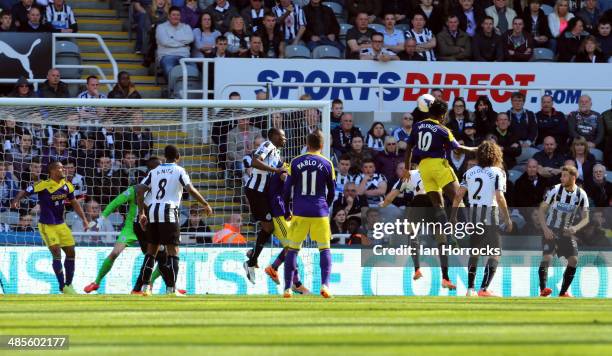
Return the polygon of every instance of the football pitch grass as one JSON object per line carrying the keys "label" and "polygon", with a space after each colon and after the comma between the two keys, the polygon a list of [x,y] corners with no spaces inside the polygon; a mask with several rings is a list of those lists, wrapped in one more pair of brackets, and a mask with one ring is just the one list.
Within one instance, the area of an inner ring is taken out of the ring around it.
{"label": "football pitch grass", "polygon": [[[187,355],[194,354],[227,355],[286,355],[295,354],[318,355],[336,354],[341,355],[526,355],[612,355],[612,299],[467,298],[460,297],[342,297],[326,300],[318,296],[297,296],[287,301],[277,296],[191,296],[182,298],[158,296],[65,296],[61,295],[29,296],[0,296],[0,335],[70,335],[69,351],[30,351],[31,354]],[[5,348],[0,354],[9,354]]]}

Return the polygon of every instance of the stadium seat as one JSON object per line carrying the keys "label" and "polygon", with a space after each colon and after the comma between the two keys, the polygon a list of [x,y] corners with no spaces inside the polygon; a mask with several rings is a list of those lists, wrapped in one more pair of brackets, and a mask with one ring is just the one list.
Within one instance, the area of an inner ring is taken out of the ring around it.
{"label": "stadium seat", "polygon": [[546,16],[547,16],[554,11],[553,7],[549,5],[545,4],[542,4],[541,7],[542,10]]}
{"label": "stadium seat", "polygon": [[121,214],[116,212],[108,216],[108,219],[114,227],[118,227],[122,225],[124,220]]}
{"label": "stadium seat", "polygon": [[383,33],[385,32],[385,28],[384,25],[378,24],[372,23],[374,24],[370,24],[367,26],[377,32]]}
{"label": "stadium seat", "polygon": [[302,45],[290,45],[292,46],[287,46],[285,50],[285,54],[286,58],[297,59],[309,59],[311,58],[311,54],[310,50],[306,47]]}
{"label": "stadium seat", "polygon": [[396,24],[395,27],[396,29],[401,31],[404,32],[408,31],[410,28],[408,24]]}
{"label": "stadium seat", "polygon": [[550,62],[554,61],[554,56],[555,56],[553,51],[547,48],[534,48],[534,53],[531,59],[531,61],[536,62]]}
{"label": "stadium seat", "polygon": [[608,63],[612,63],[612,55],[610,58],[609,56]]}
{"label": "stadium seat", "polygon": [[592,148],[591,150],[590,148],[590,153],[595,157],[596,161],[601,162],[603,161],[603,152],[600,150],[596,148]]}
{"label": "stadium seat", "polygon": [[528,148],[523,148],[520,155],[516,158],[517,162],[518,165],[525,164],[529,158],[532,158],[535,153],[539,152],[540,151],[535,148],[531,147],[526,147]]}
{"label": "stadium seat", "polygon": [[314,49],[312,54],[314,59],[339,59],[341,58],[341,54],[338,48],[328,45],[322,45],[324,46],[319,46]]}
{"label": "stadium seat", "polygon": [[[60,65],[80,65],[82,64],[80,50],[76,43],[69,41],[57,41],[55,49],[56,63]],[[71,79],[78,79],[81,77],[83,70],[79,68],[60,68],[62,78]]]}
{"label": "stadium seat", "polygon": [[[177,98],[182,98],[183,78],[183,74],[181,66],[177,64],[170,72],[168,76],[168,92],[170,97]],[[196,89],[201,86],[200,74],[198,70],[195,66],[189,65],[187,66],[188,86],[189,89]],[[190,98],[196,98],[199,96],[193,93]],[[201,94],[199,97],[201,98]]]}
{"label": "stadium seat", "polygon": [[5,224],[13,225],[17,225],[19,222],[19,212],[7,211],[5,212],[0,213],[0,223]]}
{"label": "stadium seat", "polygon": [[75,212],[70,212],[65,215],[65,222],[71,229],[75,223],[81,220]]}
{"label": "stadium seat", "polygon": [[352,25],[347,23],[342,23],[344,24],[340,24],[340,29],[339,38],[342,42],[343,41],[346,39],[346,33],[353,27]]}
{"label": "stadium seat", "polygon": [[612,171],[607,171],[606,174],[606,181],[611,182],[612,184]]}
{"label": "stadium seat", "polygon": [[336,16],[337,17],[344,17],[344,9],[342,5],[336,2],[323,2],[322,4],[331,8]]}
{"label": "stadium seat", "polygon": [[513,183],[515,183],[518,178],[522,175],[522,172],[513,169],[508,171],[508,179]]}

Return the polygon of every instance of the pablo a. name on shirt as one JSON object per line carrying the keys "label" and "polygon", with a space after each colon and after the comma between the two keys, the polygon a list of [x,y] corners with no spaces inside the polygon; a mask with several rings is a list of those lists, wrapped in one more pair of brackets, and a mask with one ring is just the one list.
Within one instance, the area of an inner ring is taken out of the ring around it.
{"label": "pablo a. name on shirt", "polygon": [[315,160],[311,160],[309,159],[299,163],[297,167],[299,169],[301,169],[308,166],[317,166],[317,169],[322,170],[324,166],[323,165],[322,163]]}

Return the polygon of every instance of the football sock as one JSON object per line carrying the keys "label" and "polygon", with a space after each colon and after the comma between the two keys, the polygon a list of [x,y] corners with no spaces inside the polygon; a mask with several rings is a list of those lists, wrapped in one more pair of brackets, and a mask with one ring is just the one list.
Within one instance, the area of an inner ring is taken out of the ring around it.
{"label": "football sock", "polygon": [[253,267],[257,265],[258,259],[258,258],[264,247],[265,243],[267,243],[271,235],[271,233],[269,233],[263,230],[259,230],[256,240],[256,244],[252,254],[251,255],[248,261],[248,265],[249,267]]}
{"label": "football sock", "polygon": [[497,266],[498,266],[498,261],[490,257],[485,267],[485,269],[483,279],[481,284],[481,288],[482,290],[486,290],[489,286],[495,274]]}
{"label": "football sock", "polygon": [[440,251],[439,260],[440,258],[440,266],[442,274],[443,279],[447,280],[451,280],[450,279],[448,275],[448,257],[443,251],[442,247],[446,245],[447,244],[439,244],[438,247]]}
{"label": "football sock", "polygon": [[287,249],[283,249],[277,256],[273,263],[271,265],[274,270],[276,270],[283,264],[287,251]]}
{"label": "football sock", "polygon": [[155,263],[155,258],[154,256],[150,254],[146,254],[144,258],[144,259],[141,270],[141,282],[142,286],[150,284],[151,277]]}
{"label": "football sock", "polygon": [[468,288],[474,288],[475,279],[477,271],[478,258],[480,257],[476,256],[472,256],[469,258],[468,265]]}
{"label": "football sock", "polygon": [[71,285],[73,280],[75,268],[75,260],[74,258],[70,258],[66,257],[64,262],[65,276],[65,284],[67,285]]}
{"label": "football sock", "polygon": [[171,278],[172,285],[170,285],[174,288],[178,277],[179,269],[179,257],[177,256],[169,256],[169,262],[168,264],[171,270],[172,274],[171,273],[172,279]]}
{"label": "football sock", "polygon": [[415,239],[412,239],[410,245],[416,249],[412,255],[411,257],[412,259],[415,271],[416,272],[419,268],[420,270],[420,265],[419,254],[418,250],[419,246]]}
{"label": "football sock", "polygon": [[563,280],[560,292],[560,296],[566,293],[572,282],[577,268],[568,265],[565,270],[563,276]]}
{"label": "football sock", "polygon": [[297,267],[297,265],[295,269],[294,269],[292,282],[294,283],[292,284],[299,288],[302,284],[299,278],[299,273]]}
{"label": "football sock", "polygon": [[62,291],[65,285],[63,269],[61,259],[53,259],[52,266],[58,282],[60,292],[61,291]]}
{"label": "football sock", "polygon": [[332,259],[331,252],[329,248],[324,249],[320,250],[320,260],[321,280],[321,284],[329,287],[329,281],[331,273]]}
{"label": "football sock", "polygon": [[298,250],[288,249],[285,258],[284,269],[284,273],[285,289],[291,288],[293,279],[294,270],[296,270],[297,262],[297,258]]}
{"label": "football sock", "polygon": [[155,259],[157,263],[156,267],[152,274],[151,280],[151,284],[153,284],[160,274],[166,285],[166,287],[173,286],[172,282],[170,281],[172,277],[170,268],[169,263],[169,257],[165,250],[159,250],[157,254]]}
{"label": "football sock", "polygon": [[544,290],[542,289],[546,288],[549,263],[549,262],[545,261],[541,261],[541,262],[540,266],[538,270],[539,280],[539,284],[540,290]]}
{"label": "football sock", "polygon": [[114,263],[114,260],[107,257],[103,262],[102,264],[95,280],[95,283],[99,285],[107,273],[111,270]]}

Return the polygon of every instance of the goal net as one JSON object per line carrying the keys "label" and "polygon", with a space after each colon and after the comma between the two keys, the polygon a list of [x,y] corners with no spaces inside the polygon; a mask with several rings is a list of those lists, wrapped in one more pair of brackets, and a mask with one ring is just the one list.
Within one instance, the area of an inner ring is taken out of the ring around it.
{"label": "goal net", "polygon": [[[76,268],[74,286],[79,292],[96,277],[96,273],[111,250],[124,224],[133,224],[125,220],[127,204],[108,212],[110,201],[146,176],[148,159],[155,156],[163,158],[163,148],[169,144],[177,145],[181,155],[180,165],[189,173],[193,184],[212,205],[215,214],[205,219],[197,202],[185,194],[180,212],[182,237],[181,268],[177,288],[185,288],[191,293],[277,293],[277,287],[261,272],[281,250],[279,241],[273,238],[272,249],[266,248],[259,259],[258,282],[255,286],[249,285],[242,271],[246,251],[253,245],[258,227],[251,217],[243,186],[250,173],[250,154],[266,138],[269,127],[283,128],[287,137],[287,145],[280,151],[286,163],[304,151],[307,134],[316,128],[322,129],[326,138],[330,137],[329,106],[327,102],[303,101],[127,100],[100,99],[96,100],[64,99],[19,99],[1,98],[0,103],[1,130],[3,137],[3,161],[0,165],[0,178],[2,182],[0,214],[0,293],[58,293],[57,283],[51,267],[52,260],[37,229],[40,209],[36,194],[24,198],[15,209],[10,203],[19,192],[47,177],[47,166],[54,161],[61,161],[66,168],[66,179],[74,185],[75,194],[89,220],[99,222],[89,231],[84,231],[82,221],[66,202],[65,221],[72,231],[76,242]],[[143,256],[137,244],[132,248],[126,248],[101,283],[98,293],[128,293],[138,274]],[[318,261],[312,260],[317,252],[306,248],[301,254],[300,268],[318,268]],[[164,287],[160,278],[155,285],[156,290]],[[305,270],[302,276],[313,276],[313,270]],[[325,154],[329,156],[329,142]]]}

